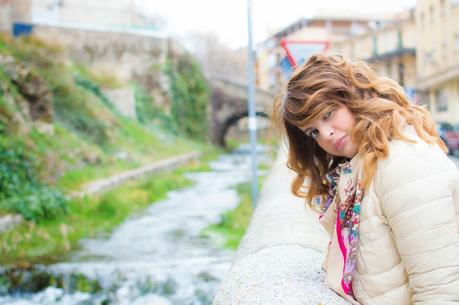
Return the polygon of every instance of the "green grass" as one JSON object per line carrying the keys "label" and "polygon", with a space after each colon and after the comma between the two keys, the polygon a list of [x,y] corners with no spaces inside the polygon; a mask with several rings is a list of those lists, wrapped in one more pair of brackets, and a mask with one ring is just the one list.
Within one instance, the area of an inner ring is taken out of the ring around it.
{"label": "green grass", "polygon": [[[81,134],[74,133],[58,123],[54,123],[54,134],[48,135],[32,129],[27,136],[17,140],[25,143],[36,160],[40,160],[39,175],[40,179],[65,191],[73,191],[79,189],[82,184],[107,177],[115,174],[173,156],[184,154],[194,150],[201,151],[206,149],[204,144],[198,144],[158,131],[157,134],[143,127],[133,120],[125,119],[120,119],[121,127],[114,134],[114,141],[117,145],[107,146],[102,148],[85,139]],[[120,152],[127,153],[127,158],[122,160],[115,156]],[[163,140],[159,139],[160,136],[168,139]]]}
{"label": "green grass", "polygon": [[[189,184],[182,174],[186,171],[208,170],[207,161],[221,152],[201,142],[173,134],[156,121],[138,121],[122,117],[111,105],[101,90],[102,86],[116,88],[122,85],[116,77],[107,73],[80,67],[64,58],[65,52],[57,45],[48,45],[37,39],[10,39],[0,34],[0,53],[14,58],[14,66],[25,70],[32,79],[37,79],[44,96],[52,97],[52,104],[47,99],[53,117],[46,121],[51,123],[55,133],[47,134],[34,129],[32,119],[28,113],[27,95],[11,79],[10,72],[0,68],[0,137],[7,139],[9,147],[24,146],[24,156],[33,166],[28,167],[27,174],[51,189],[69,193],[80,188],[82,184],[163,159],[193,151],[203,151],[205,157],[185,168],[181,168],[170,174],[161,173],[144,180],[130,182],[118,188],[95,197],[69,200],[67,214],[32,222],[28,222],[6,233],[0,233],[0,264],[25,260],[33,262],[54,261],[62,259],[71,249],[75,249],[80,239],[108,232],[134,212],[140,211],[151,202],[158,200],[171,189]],[[194,77],[183,79],[192,83],[182,88],[194,97],[188,101],[187,107],[193,106],[197,97],[203,104],[201,110],[205,113],[205,88],[193,85]],[[16,194],[23,192],[27,177],[11,181],[18,190]],[[156,119],[161,119],[163,123],[171,123],[165,112],[159,115],[154,107]],[[195,121],[190,114],[189,123],[203,125],[203,121]],[[124,160],[116,156],[121,152],[128,156]],[[16,123],[14,117],[21,113],[21,120]],[[49,202],[44,196],[39,204]],[[16,171],[7,169],[8,174]],[[36,201],[37,196],[29,196]],[[144,96],[146,102],[151,100]],[[27,79],[20,82],[28,83]]]}
{"label": "green grass", "polygon": [[86,66],[79,65],[75,65],[75,68],[84,78],[89,79],[93,82],[99,87],[110,89],[116,89],[121,88],[126,85],[115,75],[109,71],[105,70],[100,70],[91,69],[90,67]]}
{"label": "green grass", "polygon": [[83,184],[96,180],[109,177],[109,176],[125,171],[138,167],[139,163],[120,160],[114,160],[111,162],[107,162],[101,165],[89,165],[82,168],[66,172],[60,177],[58,181],[57,186],[61,189],[68,192],[72,191],[79,190]]}
{"label": "green grass", "polygon": [[[247,229],[253,212],[253,207],[251,197],[251,182],[245,182],[237,185],[236,190],[240,198],[240,202],[236,208],[222,215],[221,221],[218,224],[212,225],[203,230],[202,234],[219,241],[223,240],[221,246],[224,248],[228,248],[234,250],[238,248],[239,244]],[[259,177],[258,188],[261,189],[263,178]]]}
{"label": "green grass", "polygon": [[68,206],[69,210],[67,214],[52,220],[45,220],[38,223],[30,222],[25,222],[21,225],[7,232],[0,233],[0,264],[39,263],[50,263],[65,260],[70,252],[78,248],[78,242],[83,238],[89,238],[108,234],[131,215],[136,213],[140,213],[149,205],[165,198],[168,192],[175,189],[191,186],[192,182],[184,177],[184,173],[209,170],[208,162],[216,158],[221,150],[211,146],[202,146],[203,157],[199,160],[191,162],[172,171],[163,171],[138,180],[128,181],[115,189],[90,197],[86,197],[79,199],[71,199]]}
{"label": "green grass", "polygon": [[[65,172],[59,179],[57,183],[58,187],[68,192],[80,189],[83,184],[100,179],[125,171],[135,168],[176,155],[184,154],[191,151],[192,147],[196,151],[202,152],[202,158],[197,162],[193,162],[185,168],[188,171],[206,171],[210,169],[207,163],[222,153],[222,150],[207,144],[187,143],[185,140],[177,139],[170,140],[177,144],[172,146],[161,143],[155,139],[137,140],[137,143],[152,141],[148,144],[145,144],[143,148],[134,149],[136,144],[132,143],[131,149],[119,149],[128,152],[129,156],[127,160],[118,160],[114,158],[106,158],[97,164],[91,165],[91,164]],[[148,133],[145,137],[152,137]],[[124,140],[120,138],[120,143]],[[143,153],[139,150],[144,149]]]}
{"label": "green grass", "polygon": [[191,185],[191,181],[183,177],[186,167],[172,172],[163,172],[141,180],[128,182],[120,187],[97,196],[71,200],[69,204],[69,213],[61,218],[53,220],[46,220],[37,224],[28,221],[10,231],[0,234],[2,242],[0,246],[1,251],[0,264],[7,264],[23,262],[33,263],[53,262],[63,260],[70,251],[78,247],[78,240],[108,233],[133,213],[140,212],[149,205],[164,198],[169,191]]}

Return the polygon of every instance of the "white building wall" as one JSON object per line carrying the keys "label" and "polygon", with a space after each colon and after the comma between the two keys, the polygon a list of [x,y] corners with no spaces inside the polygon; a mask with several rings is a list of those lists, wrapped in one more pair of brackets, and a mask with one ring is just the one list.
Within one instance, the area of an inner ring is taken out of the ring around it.
{"label": "white building wall", "polygon": [[126,26],[132,24],[135,9],[133,0],[100,0],[96,1],[90,0],[32,0],[31,18],[33,23],[45,23],[84,24],[89,24],[111,26]]}
{"label": "white building wall", "polygon": [[10,31],[11,19],[11,6],[12,0],[2,0],[4,1],[0,1],[0,32],[6,31]]}

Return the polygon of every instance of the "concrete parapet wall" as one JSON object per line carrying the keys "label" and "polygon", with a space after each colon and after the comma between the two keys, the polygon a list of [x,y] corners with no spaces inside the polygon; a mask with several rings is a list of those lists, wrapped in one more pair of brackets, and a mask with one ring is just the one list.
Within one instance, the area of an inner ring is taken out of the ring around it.
{"label": "concrete parapet wall", "polygon": [[284,304],[288,305],[311,304],[343,305],[348,303],[325,286],[324,279],[325,275],[321,268],[324,252],[329,240],[327,233],[320,227],[316,214],[307,209],[303,200],[292,195],[290,189],[290,184],[294,176],[292,172],[285,167],[286,157],[285,149],[282,149],[268,177],[265,182],[248,230],[241,243],[230,271],[215,297],[213,305],[249,305],[262,304],[277,305]]}
{"label": "concrete parapet wall", "polygon": [[166,159],[138,168],[121,173],[104,179],[93,181],[84,185],[82,191],[71,194],[72,196],[81,197],[88,195],[92,195],[115,187],[124,182],[151,174],[163,170],[169,170],[198,159],[202,154],[199,152],[191,152],[186,154]]}

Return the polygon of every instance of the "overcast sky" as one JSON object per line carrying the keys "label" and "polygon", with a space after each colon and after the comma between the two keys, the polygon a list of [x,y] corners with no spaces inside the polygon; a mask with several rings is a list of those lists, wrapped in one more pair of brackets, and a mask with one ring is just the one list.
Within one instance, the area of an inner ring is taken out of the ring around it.
{"label": "overcast sky", "polygon": [[[182,0],[164,0],[160,1],[142,0],[135,0],[138,7],[144,12],[162,17],[165,22],[167,31],[178,37],[185,37],[192,32],[208,33],[213,32],[218,36],[221,42],[233,48],[237,48],[247,45],[247,0],[196,0],[192,1]],[[350,13],[371,14],[395,12],[415,6],[416,0],[318,0],[311,1],[305,0],[252,0],[254,41],[258,42],[262,41],[270,35],[302,17],[310,17],[322,10],[333,11],[338,11]]]}

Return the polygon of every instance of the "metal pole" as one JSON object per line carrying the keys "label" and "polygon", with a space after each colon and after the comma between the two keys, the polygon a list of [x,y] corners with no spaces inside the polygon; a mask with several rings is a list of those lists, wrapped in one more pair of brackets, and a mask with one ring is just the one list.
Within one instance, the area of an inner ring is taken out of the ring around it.
{"label": "metal pole", "polygon": [[254,95],[255,91],[254,72],[254,55],[252,37],[252,0],[247,0],[248,31],[248,65],[247,69],[248,73],[248,99],[249,121],[249,128],[251,149],[252,181],[252,205],[255,207],[257,201],[258,185],[257,162],[257,152],[256,148],[257,144],[257,136],[256,132],[257,128],[256,120],[255,105],[255,100]]}

